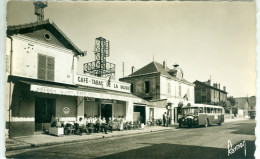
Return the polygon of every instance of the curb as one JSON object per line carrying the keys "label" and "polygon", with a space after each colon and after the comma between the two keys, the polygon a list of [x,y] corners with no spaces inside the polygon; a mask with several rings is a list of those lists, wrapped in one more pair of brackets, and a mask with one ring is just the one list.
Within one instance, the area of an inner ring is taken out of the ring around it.
{"label": "curb", "polygon": [[6,151],[11,151],[24,149],[31,148],[37,148],[47,146],[59,145],[69,143],[74,143],[88,141],[94,140],[98,140],[108,138],[112,138],[126,136],[133,136],[142,134],[146,134],[154,132],[159,132],[173,130],[171,129],[165,129],[161,130],[152,130],[147,132],[143,132],[130,134],[123,134],[107,136],[108,137],[100,136],[88,139],[80,139],[67,141],[57,142],[44,143],[40,144],[42,143],[36,144],[31,144],[19,146],[6,148]]}

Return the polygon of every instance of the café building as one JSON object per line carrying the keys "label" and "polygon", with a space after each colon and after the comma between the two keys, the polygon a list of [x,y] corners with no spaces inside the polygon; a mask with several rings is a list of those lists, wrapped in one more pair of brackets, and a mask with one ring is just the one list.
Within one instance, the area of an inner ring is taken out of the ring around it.
{"label": "caf\u00e9 building", "polygon": [[47,20],[25,24],[12,26],[8,26],[7,30],[6,47],[6,112],[6,137],[26,136],[41,133],[50,126],[50,122],[54,119],[58,119],[62,122],[75,122],[81,117],[89,117],[99,116],[107,118],[122,118],[127,121],[133,121],[134,107],[135,103],[140,103],[141,99],[135,96],[130,93],[130,84],[122,82],[110,81],[105,78],[97,77],[84,74],[78,74],[77,67],[77,62],[80,57],[85,55],[57,26],[55,23],[48,19]]}

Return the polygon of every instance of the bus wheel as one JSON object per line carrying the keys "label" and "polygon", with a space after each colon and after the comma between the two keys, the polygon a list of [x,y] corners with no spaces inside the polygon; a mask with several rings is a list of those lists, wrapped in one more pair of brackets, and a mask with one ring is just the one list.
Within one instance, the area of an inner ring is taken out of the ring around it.
{"label": "bus wheel", "polygon": [[222,123],[220,122],[218,123],[219,127]]}
{"label": "bus wheel", "polygon": [[179,128],[182,128],[182,125],[180,121],[179,124]]}
{"label": "bus wheel", "polygon": [[208,127],[208,121],[209,120],[205,119],[205,127]]}

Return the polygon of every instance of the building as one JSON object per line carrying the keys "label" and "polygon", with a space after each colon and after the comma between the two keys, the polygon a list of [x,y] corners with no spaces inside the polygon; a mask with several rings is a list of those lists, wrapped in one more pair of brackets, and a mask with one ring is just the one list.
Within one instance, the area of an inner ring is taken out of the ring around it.
{"label": "building", "polygon": [[147,119],[152,118],[156,119],[161,118],[164,112],[168,111],[171,119],[171,123],[177,122],[178,106],[186,105],[194,103],[194,84],[189,82],[184,79],[184,74],[182,70],[177,63],[171,68],[166,67],[166,63],[161,64],[154,61],[134,72],[128,76],[120,79],[120,81],[126,82],[131,84],[131,92],[135,95],[148,101],[151,103],[147,110]]}
{"label": "building", "polygon": [[77,65],[78,58],[85,55],[85,52],[81,51],[50,19],[30,23],[12,26],[8,26],[7,30],[6,65],[6,128],[9,137],[32,135],[36,133],[41,133],[50,126],[51,119],[58,118],[62,122],[76,122],[80,117],[89,116],[87,117],[101,116],[108,119],[110,117],[115,118],[120,117],[127,121],[134,121],[133,115],[136,110],[134,110],[134,103],[139,103],[140,106],[146,107],[139,98],[130,93],[130,84],[117,81],[110,81],[106,78],[93,76],[85,74],[78,74]]}
{"label": "building", "polygon": [[248,117],[249,103],[249,98],[247,97],[240,97],[238,98],[234,98],[236,102],[235,108],[236,106],[237,110],[237,117],[240,118],[246,118]]}
{"label": "building", "polygon": [[251,98],[250,96],[248,100],[249,100],[248,114],[250,117],[251,118],[255,118],[256,112],[256,96],[251,96]]}
{"label": "building", "polygon": [[226,87],[224,86],[222,91],[220,88],[220,84],[214,83],[212,87],[211,85],[211,81],[209,80],[205,82],[201,82],[197,80],[194,82],[195,86],[195,103],[213,104],[214,105],[222,105],[222,104],[227,102],[227,96]]}

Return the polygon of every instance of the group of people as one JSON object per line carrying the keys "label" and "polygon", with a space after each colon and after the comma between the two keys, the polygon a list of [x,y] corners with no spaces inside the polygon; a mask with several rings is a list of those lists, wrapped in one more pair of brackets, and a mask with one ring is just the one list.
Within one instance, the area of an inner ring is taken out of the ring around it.
{"label": "group of people", "polygon": [[79,128],[83,130],[86,129],[87,125],[88,127],[92,127],[94,128],[94,132],[99,133],[100,131],[104,131],[107,135],[108,130],[113,131],[112,122],[112,120],[110,116],[108,123],[105,118],[104,116],[102,120],[100,116],[98,117],[91,118],[93,117],[86,118],[86,115],[83,120],[82,116],[81,118],[80,116],[79,121],[77,121],[77,123],[79,126]]}
{"label": "group of people", "polygon": [[167,126],[168,127],[170,123],[170,115],[165,112],[163,115],[163,126]]}

